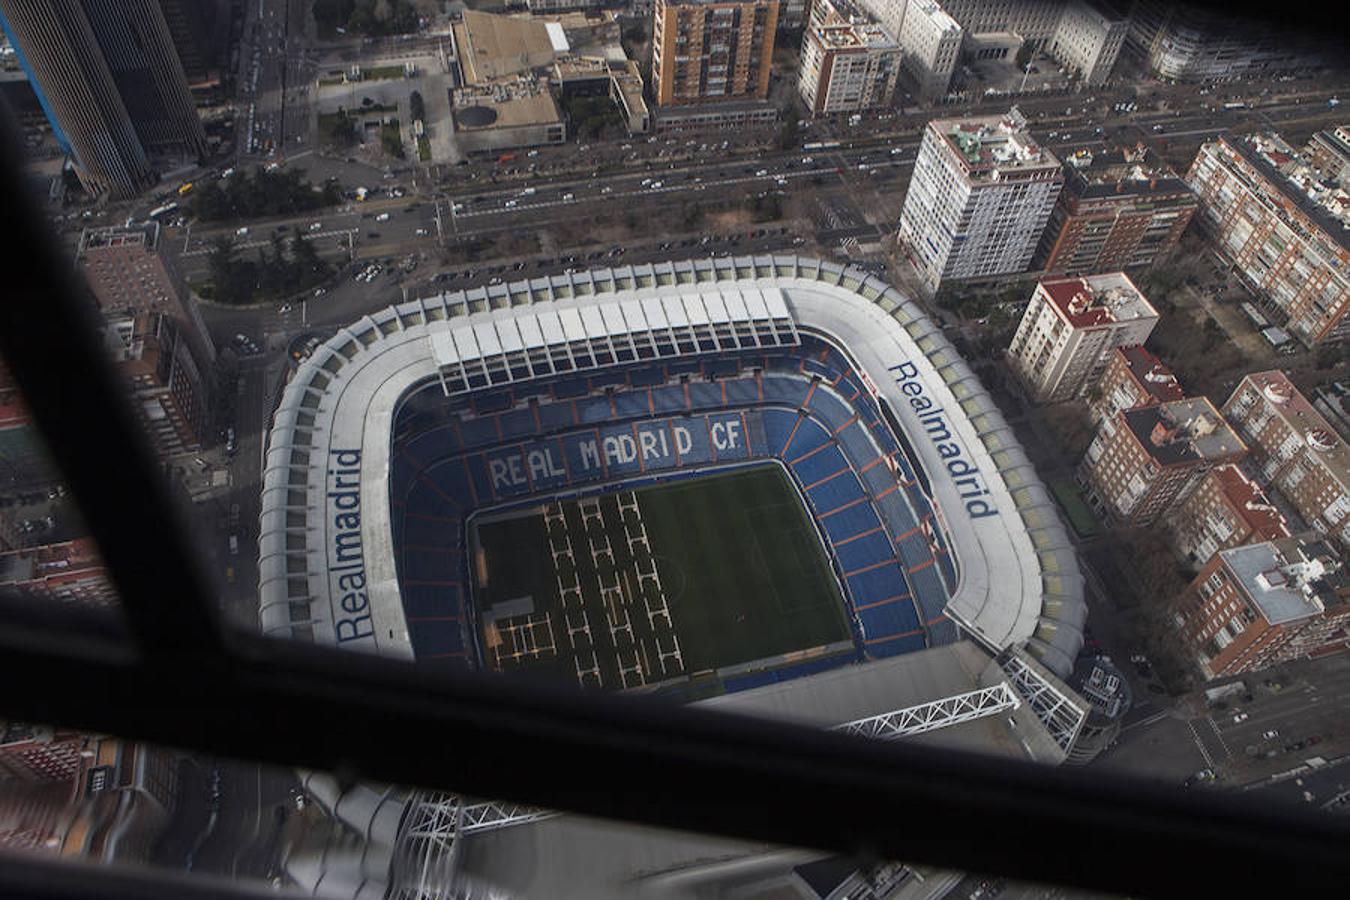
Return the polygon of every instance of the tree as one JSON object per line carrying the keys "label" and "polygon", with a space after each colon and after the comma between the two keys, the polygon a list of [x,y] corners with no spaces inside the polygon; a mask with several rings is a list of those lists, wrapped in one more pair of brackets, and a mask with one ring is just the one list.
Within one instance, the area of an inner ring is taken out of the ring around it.
{"label": "tree", "polygon": [[1034,49],[1029,42],[1024,41],[1017,51],[1015,58],[1015,65],[1021,70],[1026,70],[1034,57]]}
{"label": "tree", "polygon": [[409,106],[412,118],[415,120],[421,120],[425,122],[426,118],[423,98],[419,91],[414,90],[410,95]]}
{"label": "tree", "polygon": [[787,150],[796,145],[798,138],[798,126],[800,119],[795,103],[787,109],[783,116],[783,121],[778,133],[777,142],[779,149]]}

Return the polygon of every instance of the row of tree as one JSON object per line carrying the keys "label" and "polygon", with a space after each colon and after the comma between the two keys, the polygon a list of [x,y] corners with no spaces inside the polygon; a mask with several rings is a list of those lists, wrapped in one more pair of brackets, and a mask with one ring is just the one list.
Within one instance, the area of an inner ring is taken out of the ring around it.
{"label": "row of tree", "polygon": [[304,170],[278,170],[269,172],[259,167],[253,173],[243,172],[198,188],[193,195],[192,211],[201,220],[208,221],[250,218],[300,213],[344,202],[341,189],[334,178],[317,187],[304,180]]}
{"label": "row of tree", "polygon": [[209,255],[209,265],[214,291],[214,300],[229,304],[244,304],[283,297],[312,288],[328,279],[332,271],[331,265],[319,257],[312,243],[297,227],[288,238],[279,232],[273,235],[270,247],[259,247],[255,259],[244,257],[230,238],[219,238]]}
{"label": "row of tree", "polygon": [[416,4],[411,0],[314,0],[313,11],[317,23],[326,34],[341,28],[348,32],[369,35],[381,35],[409,33],[417,29],[419,16]]}

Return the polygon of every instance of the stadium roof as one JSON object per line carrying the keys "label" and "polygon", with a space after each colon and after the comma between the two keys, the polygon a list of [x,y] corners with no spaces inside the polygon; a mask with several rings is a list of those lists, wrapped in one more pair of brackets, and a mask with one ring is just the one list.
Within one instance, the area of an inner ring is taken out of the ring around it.
{"label": "stadium roof", "polygon": [[[660,297],[664,310],[674,297],[698,297],[740,295],[781,296],[798,326],[826,333],[850,354],[897,417],[929,483],[959,570],[959,582],[945,612],[993,652],[1022,644],[1053,672],[1067,674],[1082,643],[1083,577],[1052,499],[981,383],[921,308],[880,279],[838,264],[793,256],[760,256],[697,260],[559,274],[414,300],[363,318],[342,330],[299,366],[276,414],[266,458],[260,543],[261,624],[264,631],[408,659],[412,654],[392,552],[387,474],[391,430],[401,399],[412,389],[441,377],[432,335],[478,325],[613,304]],[[335,477],[357,479],[359,531],[343,532],[324,499]],[[356,571],[366,592],[357,598],[344,589]]]}

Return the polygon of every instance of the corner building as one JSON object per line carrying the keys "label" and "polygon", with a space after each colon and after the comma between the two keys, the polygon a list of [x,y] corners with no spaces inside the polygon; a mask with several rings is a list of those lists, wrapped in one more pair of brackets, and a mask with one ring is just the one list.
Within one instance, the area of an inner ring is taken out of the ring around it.
{"label": "corner building", "polygon": [[1173,618],[1183,640],[1191,647],[1206,678],[1231,677],[1309,656],[1319,656],[1346,648],[1346,627],[1350,619],[1350,605],[1341,560],[1326,543],[1300,538],[1286,539],[1232,548],[1216,554],[1174,604]]}
{"label": "corner building", "polygon": [[666,106],[732,100],[764,100],[767,96],[779,6],[778,0],[657,0],[654,17],[653,76],[657,106]]}
{"label": "corner building", "polygon": [[1223,406],[1224,414],[1252,448],[1253,462],[1261,476],[1287,499],[1307,525],[1337,542],[1342,549],[1350,546],[1350,448],[1283,372],[1273,370],[1246,375]]}
{"label": "corner building", "polygon": [[1016,107],[1003,116],[933,119],[927,125],[899,222],[899,236],[927,289],[934,292],[946,281],[990,278],[1026,272],[1064,181],[1058,159],[1034,140]]}
{"label": "corner building", "polygon": [[1132,526],[1152,525],[1177,502],[1186,496],[1213,466],[1242,461],[1248,449],[1206,398],[1200,397],[1126,410],[1103,422],[1079,469],[1079,479],[1088,489],[1090,502],[1114,522]]}

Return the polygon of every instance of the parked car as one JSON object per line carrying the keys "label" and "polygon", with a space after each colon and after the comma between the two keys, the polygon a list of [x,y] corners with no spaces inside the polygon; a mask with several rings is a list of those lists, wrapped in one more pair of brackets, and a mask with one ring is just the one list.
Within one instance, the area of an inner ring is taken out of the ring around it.
{"label": "parked car", "polygon": [[1275,739],[1279,737],[1279,732],[1275,729],[1264,731],[1262,735],[1263,739],[1271,740]]}

